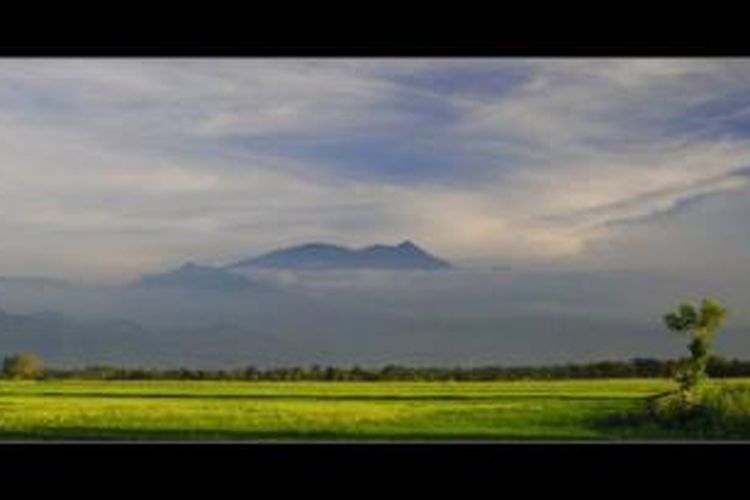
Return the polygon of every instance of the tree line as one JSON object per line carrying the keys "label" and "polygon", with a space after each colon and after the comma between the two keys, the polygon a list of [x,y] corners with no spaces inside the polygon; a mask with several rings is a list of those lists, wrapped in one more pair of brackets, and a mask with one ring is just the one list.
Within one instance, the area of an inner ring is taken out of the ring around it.
{"label": "tree line", "polygon": [[[24,362],[25,355],[16,355],[6,358],[4,365],[4,377],[9,378],[110,380],[226,380],[249,381],[463,381],[542,380],[614,378],[659,378],[674,377],[682,368],[684,360],[665,360],[645,358],[637,358],[625,361],[608,361],[540,366],[416,367],[389,365],[383,367],[301,366],[267,368],[249,367],[229,370],[177,369],[157,369],[124,367],[101,365],[67,369],[42,368],[40,361]],[[712,356],[706,363],[707,375],[718,378],[735,377],[750,377],[750,361]]]}

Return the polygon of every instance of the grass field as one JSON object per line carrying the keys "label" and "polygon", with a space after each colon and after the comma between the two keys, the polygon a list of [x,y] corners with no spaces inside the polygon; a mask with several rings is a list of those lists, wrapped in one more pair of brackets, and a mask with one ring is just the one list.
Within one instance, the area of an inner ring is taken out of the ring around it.
{"label": "grass field", "polygon": [[[646,410],[646,397],[672,389],[672,383],[665,380],[588,380],[584,381],[539,381],[470,383],[336,382],[321,383],[309,382],[282,383],[150,381],[146,382],[74,381],[0,382],[0,439],[119,440],[155,439],[159,440],[316,439],[374,440],[381,439],[410,440],[598,440],[680,438],[678,434],[658,428],[612,423],[611,417]],[[750,380],[715,383],[750,385]]]}

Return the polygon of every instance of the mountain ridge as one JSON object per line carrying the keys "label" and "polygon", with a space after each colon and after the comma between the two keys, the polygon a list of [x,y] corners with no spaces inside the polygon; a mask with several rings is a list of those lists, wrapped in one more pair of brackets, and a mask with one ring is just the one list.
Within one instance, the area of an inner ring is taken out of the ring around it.
{"label": "mountain ridge", "polygon": [[410,240],[406,240],[397,245],[376,244],[360,248],[351,248],[335,244],[319,242],[307,243],[270,251],[259,256],[240,260],[222,267],[228,270],[248,267],[290,269],[411,269],[430,270],[447,269],[452,267],[450,263],[425,251]]}

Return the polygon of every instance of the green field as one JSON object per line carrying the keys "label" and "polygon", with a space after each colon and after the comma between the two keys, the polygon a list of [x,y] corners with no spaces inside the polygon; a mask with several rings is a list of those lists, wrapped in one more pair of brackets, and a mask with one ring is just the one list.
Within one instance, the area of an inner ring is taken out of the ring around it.
{"label": "green field", "polygon": [[[662,429],[613,422],[611,417],[646,410],[647,397],[672,389],[672,383],[665,380],[588,380],[584,381],[456,382],[431,382],[415,383],[393,382],[195,382],[173,381],[120,382],[108,381],[0,381],[0,439],[121,440],[155,439],[160,440],[316,439],[373,440],[456,440],[598,440],[680,438]],[[750,380],[715,383],[750,384]]]}

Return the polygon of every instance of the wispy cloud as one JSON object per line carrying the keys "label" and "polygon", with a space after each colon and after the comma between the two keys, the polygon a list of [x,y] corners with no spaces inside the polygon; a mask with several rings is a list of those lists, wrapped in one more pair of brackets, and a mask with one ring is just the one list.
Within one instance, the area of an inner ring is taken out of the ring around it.
{"label": "wispy cloud", "polygon": [[9,238],[0,248],[0,271],[121,277],[189,258],[215,261],[309,239],[356,244],[412,238],[453,259],[486,258],[499,262],[546,263],[585,258],[591,248],[622,233],[626,225],[665,217],[691,201],[746,190],[749,154],[750,62],[743,60],[604,60],[346,60],[39,60],[0,60],[0,228]]}

